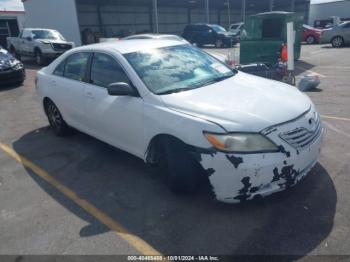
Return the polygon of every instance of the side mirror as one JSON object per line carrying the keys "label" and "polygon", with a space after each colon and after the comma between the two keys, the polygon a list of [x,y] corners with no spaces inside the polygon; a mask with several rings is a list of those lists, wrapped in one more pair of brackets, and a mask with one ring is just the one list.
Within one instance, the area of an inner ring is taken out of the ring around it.
{"label": "side mirror", "polygon": [[113,83],[109,85],[107,89],[110,96],[136,96],[137,93],[136,92],[128,83],[122,82],[116,82],[118,83]]}
{"label": "side mirror", "polygon": [[213,33],[213,29],[212,31],[210,28],[209,33]]}
{"label": "side mirror", "polygon": [[32,37],[29,36],[27,37],[26,38],[27,41],[32,41]]}

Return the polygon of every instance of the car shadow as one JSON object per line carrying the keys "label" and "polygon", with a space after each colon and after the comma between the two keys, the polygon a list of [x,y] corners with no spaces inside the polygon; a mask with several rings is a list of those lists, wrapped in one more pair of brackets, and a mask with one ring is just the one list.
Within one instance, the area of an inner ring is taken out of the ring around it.
{"label": "car shadow", "polygon": [[[67,138],[56,138],[47,126],[26,134],[13,143],[13,148],[21,155],[42,168],[61,183],[117,221],[130,232],[141,238],[163,254],[262,255],[294,255],[298,257],[304,256],[320,245],[327,237],[332,230],[337,200],[337,194],[331,178],[326,169],[318,163],[306,179],[296,187],[264,199],[233,205],[224,204],[213,200],[211,195],[205,188],[196,194],[179,196],[170,193],[159,177],[151,176],[142,160],[105,144],[91,137],[78,132]],[[80,237],[87,237],[105,233],[110,230],[74,203],[29,169],[25,169],[29,176],[51,197],[75,215],[86,221],[89,225],[80,229]]]}
{"label": "car shadow", "polygon": [[314,65],[302,60],[297,60],[295,63],[295,69],[294,74],[297,76],[302,74],[315,67],[315,65]]}
{"label": "car shadow", "polygon": [[0,92],[3,92],[18,88],[22,86],[24,85],[22,84],[17,84],[19,83],[13,84],[1,84],[0,82]]}
{"label": "car shadow", "polygon": [[26,69],[33,70],[39,70],[43,67],[37,65],[34,60],[29,59],[28,57],[27,59],[26,59],[23,61],[22,61],[25,66]]}

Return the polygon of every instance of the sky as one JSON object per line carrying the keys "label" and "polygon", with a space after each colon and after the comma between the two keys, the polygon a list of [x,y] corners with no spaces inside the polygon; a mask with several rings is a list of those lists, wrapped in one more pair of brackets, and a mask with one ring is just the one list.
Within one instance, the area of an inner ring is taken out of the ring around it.
{"label": "sky", "polygon": [[[23,5],[21,1],[22,0],[0,0],[0,10],[4,10],[4,9],[13,11],[16,10],[23,10]],[[335,0],[311,0],[311,3],[320,3],[324,2],[337,1]]]}

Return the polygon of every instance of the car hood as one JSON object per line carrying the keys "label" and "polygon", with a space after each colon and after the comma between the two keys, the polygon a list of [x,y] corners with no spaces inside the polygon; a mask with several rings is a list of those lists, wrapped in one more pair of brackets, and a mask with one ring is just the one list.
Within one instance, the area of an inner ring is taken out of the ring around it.
{"label": "car hood", "polygon": [[13,67],[19,63],[21,62],[19,61],[12,56],[9,52],[4,49],[0,48],[0,71],[8,69]]}
{"label": "car hood", "polygon": [[56,39],[38,39],[38,41],[46,43],[50,43],[63,44],[72,44],[72,42],[68,42],[64,40]]}
{"label": "car hood", "polygon": [[221,126],[227,131],[241,131],[258,132],[270,126],[291,120],[299,116],[308,110],[312,104],[309,98],[294,87],[283,83],[239,72],[235,76],[221,82],[193,90],[161,96],[161,98],[167,107],[173,110],[187,114],[216,123]]}

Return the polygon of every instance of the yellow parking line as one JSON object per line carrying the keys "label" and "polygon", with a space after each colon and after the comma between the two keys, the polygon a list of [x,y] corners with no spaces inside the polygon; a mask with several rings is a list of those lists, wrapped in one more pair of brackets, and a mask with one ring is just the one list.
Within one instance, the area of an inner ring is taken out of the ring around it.
{"label": "yellow parking line", "polygon": [[346,121],[350,121],[350,119],[349,118],[337,117],[325,115],[321,115],[322,118],[329,119],[337,120]]}
{"label": "yellow parking line", "polygon": [[0,142],[0,147],[7,155],[11,157],[15,160],[20,163],[25,167],[30,169],[38,176],[54,187],[64,195],[70,199],[83,209],[102,223],[137,250],[144,255],[149,255],[160,256],[161,254],[151,246],[143,240],[137,236],[130,233],[118,223],[106,214],[101,211],[93,205],[84,199],[79,197],[76,193],[67,187],[62,184],[57,180],[51,176],[44,170],[35,164],[23,157],[18,154],[10,147]]}

